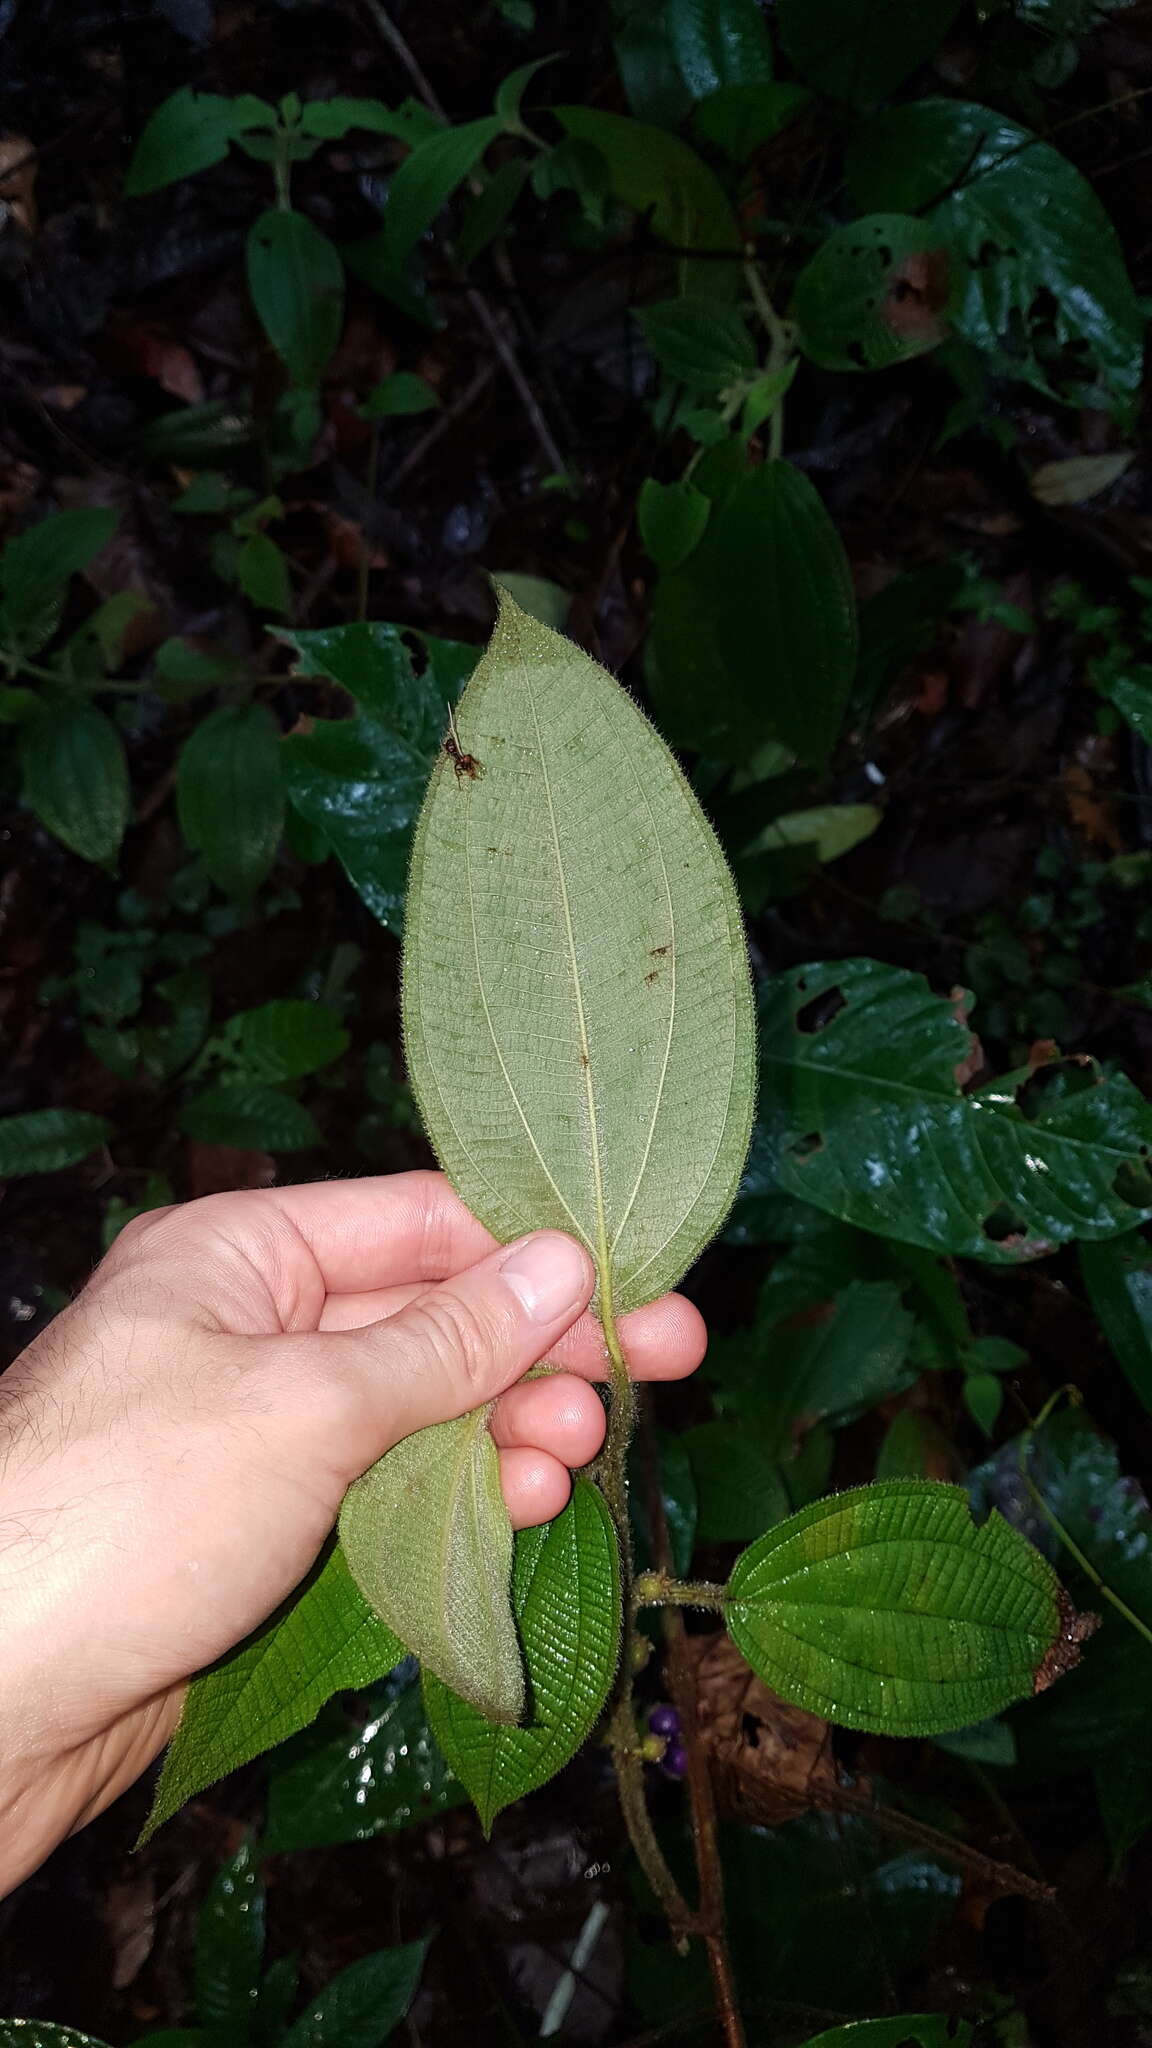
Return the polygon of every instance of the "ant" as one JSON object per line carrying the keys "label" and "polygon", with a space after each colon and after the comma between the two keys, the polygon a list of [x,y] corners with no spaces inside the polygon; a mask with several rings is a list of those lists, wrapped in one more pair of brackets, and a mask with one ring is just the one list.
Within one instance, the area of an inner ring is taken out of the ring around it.
{"label": "ant", "polygon": [[481,765],[475,757],[462,749],[453,711],[450,705],[448,711],[449,729],[443,743],[445,752],[452,762],[458,780],[464,778],[475,779],[481,771]]}

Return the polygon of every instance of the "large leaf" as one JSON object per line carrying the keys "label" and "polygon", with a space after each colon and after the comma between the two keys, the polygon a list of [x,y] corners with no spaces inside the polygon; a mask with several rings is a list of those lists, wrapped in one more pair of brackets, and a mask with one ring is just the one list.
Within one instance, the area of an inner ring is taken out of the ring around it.
{"label": "large leaf", "polygon": [[986,107],[952,100],[927,99],[893,109],[868,122],[858,133],[849,156],[849,180],[866,212],[929,213],[939,238],[967,260],[966,275],[957,280],[954,319],[970,340],[990,352],[1002,348],[1017,321],[1049,323],[1054,302],[1057,339],[1086,344],[1105,382],[1116,394],[1131,395],[1138,387],[1142,370],[1143,318],[1113,226],[1084,176],[1052,147]]}
{"label": "large leaf", "polygon": [[459,742],[476,767],[470,775],[442,756],[434,773],[414,849],[404,976],[404,1011],[410,1072],[433,1144],[463,1198],[500,1239],[548,1224],[579,1236],[597,1264],[601,1297],[616,1313],[654,1298],[674,1284],[718,1227],[730,1205],[746,1151],[752,1095],[752,1026],[742,933],[734,893],[716,840],[669,752],[612,677],[558,634],[532,620],[503,594],[496,634],[458,707]]}
{"label": "large leaf", "polygon": [[771,45],[764,19],[756,0],[671,0],[664,13],[674,59],[693,98],[699,100],[725,86],[753,84],[771,79],[773,70]]}
{"label": "large leaf", "polygon": [[790,1454],[794,1435],[823,1419],[845,1421],[910,1382],[916,1373],[906,1365],[914,1321],[892,1282],[857,1279],[819,1304],[781,1323],[782,1308],[769,1286],[762,1293],[760,1313],[752,1330],[715,1342],[709,1353],[708,1376],[717,1383],[719,1404],[740,1421],[761,1446],[780,1459]]}
{"label": "large leaf", "polygon": [[818,0],[778,0],[781,39],[796,68],[823,92],[864,106],[885,97],[908,73],[932,56],[959,9],[960,0]]}
{"label": "large leaf", "polygon": [[241,1013],[235,1020],[237,1051],[245,1067],[260,1080],[275,1084],[314,1073],[339,1058],[349,1045],[349,1033],[333,1010],[324,1004],[300,999],[280,998]]}
{"label": "large leaf", "polygon": [[288,791],[293,807],[323,834],[371,912],[395,932],[401,927],[413,828],[445,727],[447,703],[452,703],[478,651],[459,643],[429,640],[427,665],[416,675],[398,628],[388,624],[354,625],[281,635],[297,650],[297,674],[332,677],[355,697],[361,715],[345,720],[318,720],[308,732],[291,736],[284,749]]}
{"label": "large leaf", "polygon": [[24,799],[43,825],[72,852],[104,866],[115,861],[130,813],[131,801],[128,771],[122,738],[108,717],[92,703],[81,699],[43,705],[23,728],[20,753]]}
{"label": "large leaf", "polygon": [[1138,1231],[1112,1240],[1082,1244],[1080,1251],[1081,1270],[1095,1311],[1112,1351],[1145,1408],[1152,1412],[1152,1248]]}
{"label": "large leaf", "polygon": [[0,555],[0,643],[34,655],[55,630],[69,577],[82,571],[111,538],[118,524],[118,514],[107,507],[78,507],[47,516],[7,543]]}
{"label": "large leaf", "polygon": [[343,325],[344,271],[340,256],[331,241],[306,217],[290,209],[273,208],[260,215],[250,228],[247,246],[248,283],[255,309],[269,338],[298,385],[316,385],[339,339]]}
{"label": "large leaf", "polygon": [[125,196],[134,197],[146,195],[223,160],[237,129],[235,102],[230,98],[182,87],[154,109],[141,133],[124,181]]}
{"label": "large leaf", "polygon": [[823,367],[835,370],[881,369],[935,347],[945,336],[943,315],[950,298],[949,259],[937,228],[913,216],[884,212],[836,228],[802,270],[796,284],[792,310],[805,354]]}
{"label": "large leaf", "polygon": [[509,1603],[513,1537],[500,1487],[498,1455],[483,1410],[421,1430],[399,1443],[350,1488],[341,1511],[340,1534],[350,1570],[371,1606],[422,1663],[493,1720],[515,1722],[524,1702],[523,1670]]}
{"label": "large leaf", "polygon": [[762,1120],[780,1188],[866,1229],[939,1250],[1007,1264],[1040,1255],[1071,1239],[1115,1236],[1152,1215],[1152,1109],[1123,1074],[1104,1074],[1086,1058],[990,1082],[965,1095],[961,1077],[971,1071],[973,1041],[960,997],[934,995],[921,975],[867,959],[810,965],[773,978],[761,991]]}
{"label": "large leaf", "polygon": [[978,1528],[962,1488],[898,1479],[853,1490],[815,1503],[765,1535],[738,1558],[727,1587],[726,1623],[739,1649],[766,1682],[796,1704],[846,1726],[897,1735],[922,1735],[951,1730],[990,1716],[1048,1682],[1044,1664],[1062,1632],[1057,1582],[1046,1559],[995,1513]]}
{"label": "large leaf", "polygon": [[[772,460],[738,479],[714,509],[703,539],[682,568],[664,577],[657,590],[652,642],[652,685],[659,711],[675,740],[743,763],[764,739],[777,738],[809,762],[824,760],[839,729],[855,666],[856,624],[850,572],[841,539],[811,482],[790,463]],[[704,489],[701,463],[693,482]]]}
{"label": "large leaf", "polygon": [[364,1602],[337,1546],[289,1603],[247,1642],[191,1683],[176,1733],[167,1751],[142,1841],[204,1788],[309,1725],[333,1692],[364,1688],[392,1669],[404,1654],[402,1647]]}
{"label": "large leaf", "polygon": [[[661,127],[597,109],[568,105],[552,109],[570,136],[597,149],[606,160],[613,193],[625,206],[649,218],[654,232],[677,249],[706,251],[714,258],[728,249],[738,258],[742,245],[739,226],[725,192],[712,171],[686,142]],[[739,265],[703,260],[684,265],[685,288],[706,295],[731,295],[737,289]]]}
{"label": "large leaf", "polygon": [[183,747],[177,768],[177,802],[181,828],[188,845],[202,856],[207,871],[222,890],[242,898],[251,895],[271,869],[282,832],[285,800],[281,740],[276,722],[266,705],[223,706],[199,723]]}
{"label": "large leaf", "polygon": [[451,1767],[470,1793],[486,1831],[503,1808],[548,1781],[577,1751],[602,1713],[616,1668],[620,1636],[620,1576],[616,1535],[602,1494],[587,1479],[577,1477],[569,1505],[551,1524],[520,1532],[516,1540],[511,1599],[527,1668],[530,1714],[525,1727],[492,1726],[473,1706],[426,1673],[424,1687],[431,1729]]}
{"label": "large leaf", "polygon": [[389,264],[398,269],[457,189],[476,167],[487,148],[503,130],[503,122],[496,115],[449,128],[428,137],[414,148],[392,177],[381,243]]}
{"label": "large leaf", "polygon": [[89,1112],[64,1108],[54,1108],[0,1117],[0,1179],[31,1173],[56,1171],[78,1163],[109,1141],[113,1128],[104,1118]]}
{"label": "large leaf", "polygon": [[276,1853],[365,1840],[420,1824],[464,1799],[466,1793],[449,1768],[430,1732],[414,1660],[408,1658],[372,1696],[370,1718],[362,1727],[350,1728],[343,1716],[332,1715],[342,1724],[323,1730],[319,1725],[273,1761],[263,1851]]}
{"label": "large leaf", "polygon": [[198,1917],[194,1966],[194,1982],[197,2013],[204,2026],[235,2030],[244,2041],[256,2005],[265,1937],[265,1892],[251,1846],[246,1844],[217,1874]]}
{"label": "large leaf", "polygon": [[428,1943],[421,1941],[373,1953],[346,1968],[330,1979],[314,2002],[282,2036],[281,2048],[379,2048],[406,2014],[418,1984]]}

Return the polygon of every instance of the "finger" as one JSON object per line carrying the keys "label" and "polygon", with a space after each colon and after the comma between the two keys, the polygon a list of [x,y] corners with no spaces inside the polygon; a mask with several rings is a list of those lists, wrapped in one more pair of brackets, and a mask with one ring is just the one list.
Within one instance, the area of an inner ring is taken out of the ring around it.
{"label": "finger", "polygon": [[262,1361],[277,1387],[278,1409],[290,1429],[311,1428],[314,1456],[334,1460],[353,1479],[395,1442],[419,1428],[460,1415],[494,1400],[548,1352],[588,1302],[594,1279],[592,1264],[582,1246],[556,1232],[546,1231],[492,1253],[465,1272],[424,1291],[391,1318],[359,1330],[258,1339],[253,1346],[253,1365]]}
{"label": "finger", "polygon": [[[619,1333],[632,1376],[636,1380],[669,1380],[687,1376],[699,1366],[707,1348],[707,1331],[702,1317],[693,1304],[681,1295],[672,1294],[620,1318]],[[356,1329],[392,1316],[425,1291],[419,1284],[355,1294],[332,1294],[324,1306],[319,1327],[334,1330]],[[551,1361],[589,1380],[605,1380],[611,1376],[601,1325],[595,1315],[589,1312],[583,1314],[550,1353]]]}
{"label": "finger", "polygon": [[605,1412],[600,1399],[588,1381],[569,1374],[559,1374],[517,1384],[498,1400],[490,1421],[491,1432],[500,1449],[521,1448],[544,1451],[568,1467],[580,1467],[590,1462],[600,1451],[605,1435]]}
{"label": "finger", "polygon": [[571,1490],[571,1477],[567,1466],[540,1450],[514,1448],[500,1452],[501,1489],[514,1529],[528,1528],[550,1520],[566,1507]]}

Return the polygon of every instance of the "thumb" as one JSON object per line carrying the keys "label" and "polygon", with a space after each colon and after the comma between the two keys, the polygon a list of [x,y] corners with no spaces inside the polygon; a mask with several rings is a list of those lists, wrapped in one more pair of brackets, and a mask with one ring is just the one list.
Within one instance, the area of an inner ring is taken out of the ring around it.
{"label": "thumb", "polygon": [[401,1438],[426,1425],[454,1418],[493,1400],[542,1358],[586,1308],[594,1287],[595,1273],[589,1254],[575,1240],[555,1231],[543,1231],[498,1250],[466,1271],[429,1288],[391,1318],[364,1328],[325,1336],[323,1372],[352,1392],[348,1449],[349,1476],[354,1478]]}

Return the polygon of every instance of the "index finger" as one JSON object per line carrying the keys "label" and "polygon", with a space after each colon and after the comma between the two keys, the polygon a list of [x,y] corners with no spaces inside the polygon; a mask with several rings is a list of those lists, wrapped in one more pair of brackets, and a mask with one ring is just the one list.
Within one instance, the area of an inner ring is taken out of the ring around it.
{"label": "index finger", "polygon": [[[431,1170],[414,1171],[342,1181],[309,1183],[218,1198],[238,1204],[237,1224],[246,1220],[238,1206],[250,1202],[270,1205],[311,1251],[329,1293],[345,1293],[411,1282],[442,1280],[470,1267],[493,1250],[497,1241],[463,1204],[444,1174]],[[250,1219],[267,1227],[267,1213]]]}

